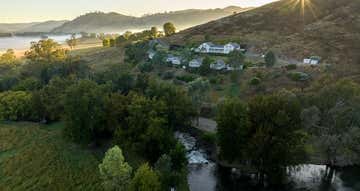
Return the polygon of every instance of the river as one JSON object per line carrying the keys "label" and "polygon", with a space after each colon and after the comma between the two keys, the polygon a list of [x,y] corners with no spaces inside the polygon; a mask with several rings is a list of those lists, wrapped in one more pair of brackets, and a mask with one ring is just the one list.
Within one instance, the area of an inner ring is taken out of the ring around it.
{"label": "river", "polygon": [[[42,39],[40,35],[38,36],[22,36],[4,37],[0,37],[0,53],[4,52],[8,49],[21,50],[26,50],[30,48],[30,43],[32,42],[36,42]],[[52,39],[61,44],[65,43],[66,39],[68,39],[72,36],[70,35],[48,35],[47,34],[48,38]]]}
{"label": "river", "polygon": [[272,189],[257,188],[251,178],[247,177],[242,177],[234,173],[234,169],[230,169],[221,167],[209,159],[208,155],[197,145],[196,139],[189,134],[176,132],[175,136],[185,147],[187,151],[187,157],[189,162],[188,169],[189,170],[188,179],[189,186],[191,191],[270,191],[360,191],[360,167],[350,167],[337,171],[334,176],[330,181],[324,181],[324,176],[326,168],[325,166],[307,164],[295,167],[290,171],[289,169],[287,180],[288,178],[288,183],[280,188]]}

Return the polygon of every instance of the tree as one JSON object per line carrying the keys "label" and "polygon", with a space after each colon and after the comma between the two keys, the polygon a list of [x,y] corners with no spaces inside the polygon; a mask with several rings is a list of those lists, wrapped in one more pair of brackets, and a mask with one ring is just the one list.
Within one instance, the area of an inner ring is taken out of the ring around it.
{"label": "tree", "polygon": [[106,38],[104,39],[103,40],[103,47],[110,47],[110,39]]}
{"label": "tree", "polygon": [[143,164],[145,165],[140,166],[136,172],[131,182],[130,191],[160,191],[161,189],[161,184],[159,178],[155,172],[150,168],[148,164]]}
{"label": "tree", "polygon": [[6,91],[8,92],[4,92],[0,93],[0,120],[10,120],[14,121],[25,120],[31,120],[33,119],[32,112],[32,97],[31,93],[26,92],[22,91]]}
{"label": "tree", "polygon": [[131,31],[126,31],[123,35],[126,40],[130,40],[130,39],[133,34]]}
{"label": "tree", "polygon": [[15,53],[13,49],[8,49],[5,53],[0,56],[0,65],[10,65],[16,62],[16,57]]}
{"label": "tree", "polygon": [[240,51],[234,51],[230,53],[229,58],[229,65],[234,68],[240,68],[243,64],[245,59],[245,55]]}
{"label": "tree", "polygon": [[115,47],[116,43],[116,40],[112,38],[110,40],[110,47]]}
{"label": "tree", "polygon": [[170,129],[174,130],[177,128],[181,128],[190,126],[192,121],[196,116],[196,109],[192,103],[191,99],[188,94],[184,89],[177,87],[172,84],[166,83],[161,83],[156,81],[152,81],[149,88],[145,94],[152,99],[156,99],[163,102],[166,106],[165,108],[166,122],[170,128]]}
{"label": "tree", "polygon": [[186,166],[188,161],[186,157],[186,150],[184,146],[180,143],[177,143],[174,148],[170,151],[169,156],[171,157],[172,167],[175,171],[179,171],[183,170]]}
{"label": "tree", "polygon": [[67,43],[70,48],[71,49],[75,48],[76,44],[77,46],[77,41],[78,41],[75,34],[72,34],[71,38],[66,40]]}
{"label": "tree", "polygon": [[132,167],[126,162],[121,149],[117,146],[112,147],[114,148],[109,149],[106,153],[104,158],[101,164],[99,164],[100,175],[102,180],[103,180],[103,185],[105,189],[105,190],[114,191],[127,191],[131,180]]}
{"label": "tree", "polygon": [[104,111],[104,97],[107,91],[104,87],[98,85],[94,82],[87,80],[82,80],[77,83],[69,87],[66,92],[64,99],[64,109],[65,127],[64,132],[67,137],[73,141],[80,143],[89,143],[93,141],[98,137],[101,137],[102,133],[104,129],[104,120],[105,116]]}
{"label": "tree", "polygon": [[151,38],[157,38],[158,36],[158,32],[159,34],[157,27],[151,27],[150,34]]}
{"label": "tree", "polygon": [[211,71],[211,70],[210,66],[213,61],[209,56],[206,56],[205,59],[204,59],[202,64],[199,69],[199,73],[204,76],[208,75]]}
{"label": "tree", "polygon": [[59,78],[61,77],[55,77],[45,86],[44,86],[42,90],[38,91],[41,97],[40,99],[44,106],[44,108],[42,116],[49,122],[54,121],[60,120],[64,112],[64,95],[65,97],[67,87],[69,87],[74,84],[73,80],[69,79]]}
{"label": "tree", "polygon": [[286,167],[299,164],[306,157],[304,149],[305,141],[305,134],[301,129],[301,124],[300,115],[301,109],[300,104],[296,96],[288,92],[281,92],[273,95],[263,96],[257,96],[249,102],[248,113],[250,123],[248,144],[246,154],[252,165],[256,168],[259,173],[260,183],[263,183],[266,174],[270,183],[279,183],[286,172]]}
{"label": "tree", "polygon": [[172,185],[174,184],[172,174],[173,174],[172,165],[173,167],[170,156],[169,156],[165,154],[161,156],[155,164],[155,168],[156,172],[157,172],[162,184],[162,190],[169,190]]}
{"label": "tree", "polygon": [[218,114],[216,119],[218,126],[218,133],[219,140],[218,144],[220,148],[220,157],[227,160],[231,162],[235,160],[239,160],[244,159],[245,147],[247,143],[249,131],[249,120],[247,112],[247,106],[241,102],[237,99],[230,99],[222,103],[219,107]]}
{"label": "tree", "polygon": [[275,54],[271,51],[269,51],[265,56],[265,62],[268,67],[270,67],[274,66],[276,62],[276,58]]}
{"label": "tree", "polygon": [[68,53],[65,49],[61,48],[61,45],[51,39],[46,39],[48,40],[41,40],[38,42],[32,42],[31,45],[30,50],[26,51],[25,53],[25,57],[31,61],[35,63],[52,63],[56,62],[63,61],[67,58],[67,53]]}
{"label": "tree", "polygon": [[[360,156],[359,152],[360,146],[360,86],[357,84],[350,81],[340,81],[335,84],[329,85],[324,87],[313,96],[312,95],[310,100],[313,105],[311,107],[304,109],[301,116],[305,127],[311,134],[315,145],[323,156],[326,164],[331,169],[332,173],[335,167],[359,164]],[[334,174],[330,173],[330,180],[333,175]]]}
{"label": "tree", "polygon": [[169,23],[165,23],[163,27],[164,28],[164,32],[166,36],[170,36],[176,33],[176,29],[173,23],[167,22]]}

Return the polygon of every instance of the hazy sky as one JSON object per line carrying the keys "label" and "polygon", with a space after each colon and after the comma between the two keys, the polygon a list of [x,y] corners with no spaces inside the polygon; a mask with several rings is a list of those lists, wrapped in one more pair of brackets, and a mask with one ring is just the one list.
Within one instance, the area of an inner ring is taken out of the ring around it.
{"label": "hazy sky", "polygon": [[192,8],[204,9],[211,8],[222,8],[230,5],[234,5],[246,7],[251,6],[259,6],[275,0],[1,0],[0,11],[0,23],[6,22],[8,23],[53,20],[72,19],[82,14],[93,11],[114,12],[135,16],[140,16],[144,14]]}

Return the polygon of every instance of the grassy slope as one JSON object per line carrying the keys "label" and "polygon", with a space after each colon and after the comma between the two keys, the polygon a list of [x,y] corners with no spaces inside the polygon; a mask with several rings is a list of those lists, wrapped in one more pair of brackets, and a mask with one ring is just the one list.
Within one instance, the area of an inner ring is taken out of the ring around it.
{"label": "grassy slope", "polygon": [[254,51],[263,52],[272,49],[288,57],[302,60],[305,56],[318,55],[322,57],[324,62],[332,64],[358,64],[360,60],[358,52],[360,49],[359,43],[360,39],[359,31],[360,27],[360,16],[359,11],[360,5],[357,0],[308,0],[305,9],[305,16],[303,17],[301,13],[301,3],[297,0],[281,0],[252,10],[234,15],[185,30],[169,38],[169,40],[177,43],[186,42],[199,42],[204,41],[204,35],[208,34],[212,35],[213,41],[219,41],[226,40],[239,41],[253,46]]}
{"label": "grassy slope", "polygon": [[29,190],[102,190],[97,167],[100,161],[91,151],[82,148],[63,139],[61,134],[62,124],[57,124],[49,126],[44,126],[31,123],[12,123],[6,124],[2,123],[0,126],[0,190],[4,191]]}

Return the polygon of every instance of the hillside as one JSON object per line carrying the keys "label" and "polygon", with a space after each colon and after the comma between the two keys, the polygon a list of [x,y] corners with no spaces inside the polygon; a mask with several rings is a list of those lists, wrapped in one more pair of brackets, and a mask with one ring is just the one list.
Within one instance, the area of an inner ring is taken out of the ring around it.
{"label": "hillside", "polygon": [[221,19],[183,31],[168,40],[179,43],[188,41],[197,42],[203,41],[205,34],[211,35],[214,40],[235,40],[247,43],[253,46],[255,51],[261,52],[273,49],[285,57],[289,57],[301,60],[306,56],[317,55],[323,57],[326,63],[360,63],[360,11],[360,4],[358,0],[304,0],[304,8],[302,5],[302,0],[282,0],[252,10],[234,15]]}
{"label": "hillside", "polygon": [[41,32],[46,33],[51,31],[55,28],[60,26],[66,22],[68,22],[65,20],[61,20],[63,21],[48,21],[42,22],[22,23],[0,23],[0,32],[7,33],[32,33]]}
{"label": "hillside", "polygon": [[44,33],[50,32],[55,28],[56,28],[62,25],[68,21],[66,20],[63,20],[59,21],[48,21],[39,23],[25,28],[17,31],[15,32],[46,32]]}
{"label": "hillside", "polygon": [[206,10],[194,9],[179,11],[161,13],[149,15],[145,15],[141,17],[135,17],[127,16],[116,13],[103,13],[99,12],[86,14],[79,17],[53,30],[53,32],[80,32],[84,31],[89,32],[121,32],[127,30],[142,30],[148,28],[152,26],[156,26],[160,27],[166,22],[172,22],[179,28],[177,29],[182,29],[201,24],[227,16],[231,15],[235,12],[240,12],[248,9],[243,8],[231,6],[223,9],[210,9]]}
{"label": "hillside", "polygon": [[40,23],[0,23],[0,33],[10,33],[25,29],[25,28],[30,27],[34,25],[38,24]]}

